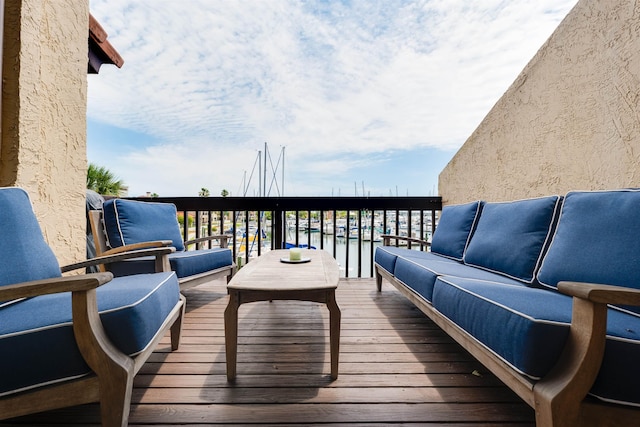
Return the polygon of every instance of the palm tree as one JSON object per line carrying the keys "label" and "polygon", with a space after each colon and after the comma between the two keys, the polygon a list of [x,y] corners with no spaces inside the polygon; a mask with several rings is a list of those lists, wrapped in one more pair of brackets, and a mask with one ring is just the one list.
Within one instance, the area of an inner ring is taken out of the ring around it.
{"label": "palm tree", "polygon": [[202,187],[199,193],[200,198],[201,197],[209,197],[210,195],[210,191],[206,188]]}
{"label": "palm tree", "polygon": [[87,189],[93,190],[102,195],[119,195],[124,185],[123,181],[116,178],[114,174],[106,168],[95,165],[90,163],[88,166],[87,175]]}

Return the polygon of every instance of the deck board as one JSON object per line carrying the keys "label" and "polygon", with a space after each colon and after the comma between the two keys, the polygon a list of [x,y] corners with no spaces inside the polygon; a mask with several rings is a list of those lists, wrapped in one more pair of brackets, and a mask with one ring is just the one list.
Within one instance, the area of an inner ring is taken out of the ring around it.
{"label": "deck board", "polygon": [[[341,282],[336,295],[342,314],[339,379],[330,381],[328,310],[321,304],[292,301],[261,302],[242,305],[239,311],[239,327],[237,380],[233,385],[226,382],[223,314],[227,300],[224,280],[186,290],[187,310],[180,350],[170,353],[168,337],[163,340],[135,379],[130,420],[130,426],[212,425],[233,426],[254,424],[267,425],[347,425],[355,426],[390,425],[453,425],[458,427],[487,425],[516,426],[534,425],[534,413],[528,406],[454,342],[392,287],[385,283],[381,294],[377,293],[373,279],[346,279]],[[70,408],[4,421],[0,425],[99,425],[99,408],[95,404]]]}

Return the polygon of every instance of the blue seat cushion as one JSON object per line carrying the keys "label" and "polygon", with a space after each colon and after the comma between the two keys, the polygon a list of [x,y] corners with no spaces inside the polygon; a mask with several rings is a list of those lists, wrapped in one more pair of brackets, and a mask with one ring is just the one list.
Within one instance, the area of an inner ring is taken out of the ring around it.
{"label": "blue seat cushion", "polygon": [[375,251],[374,258],[375,263],[392,275],[394,275],[396,262],[398,258],[408,258],[431,259],[438,261],[453,261],[453,260],[431,252],[409,249],[401,247],[389,246],[378,246]]}
{"label": "blue seat cushion", "polygon": [[[566,195],[558,224],[552,239],[550,247],[538,274],[538,281],[545,286],[556,288],[559,281],[573,281],[605,284],[636,288],[640,288],[640,190],[619,190],[617,191],[571,192]],[[633,313],[640,313],[640,307],[624,307]]]}
{"label": "blue seat cushion", "polygon": [[640,367],[638,363],[640,359],[640,319],[636,316],[613,309],[608,309],[607,337],[603,361],[597,378],[590,391],[590,395],[609,402],[640,406],[640,388],[638,384],[640,380]]}
{"label": "blue seat cushion", "polygon": [[374,262],[389,273],[393,274],[394,272],[396,260],[399,256],[406,256],[413,252],[419,252],[410,249],[392,246],[377,246],[374,255]]}
{"label": "blue seat cushion", "polygon": [[469,266],[448,258],[427,252],[416,252],[416,255],[398,256],[395,264],[394,277],[425,299],[430,302],[432,301],[434,285],[436,280],[439,276],[448,275],[483,280],[494,281],[503,283],[523,286],[521,282],[484,270]]}
{"label": "blue seat cushion", "polygon": [[559,209],[561,199],[558,195],[539,198],[500,203],[485,203],[476,228],[470,241],[463,259],[466,264],[489,270],[530,284],[534,282],[535,275],[543,257],[544,250],[548,244]]}
{"label": "blue seat cushion", "polygon": [[572,298],[567,296],[545,290],[449,276],[443,276],[438,279],[434,287],[433,304],[436,309],[479,341],[521,373],[536,379],[545,375],[557,361],[567,340],[571,318]]}
{"label": "blue seat cushion", "polygon": [[54,254],[44,239],[27,193],[23,189],[14,187],[0,188],[0,258],[3,264],[0,273],[0,286],[61,276],[60,267]]}
{"label": "blue seat cushion", "polygon": [[431,251],[456,260],[462,261],[465,249],[468,245],[472,230],[476,222],[482,206],[482,202],[476,200],[475,202],[458,205],[450,205],[443,207],[437,227],[432,238]]}
{"label": "blue seat cushion", "polygon": [[[173,253],[168,256],[171,268],[177,274],[178,278],[182,278],[232,265],[233,261],[231,249],[226,248],[215,248],[201,250],[177,252]],[[117,277],[134,274],[147,273],[151,273],[155,271],[155,257],[142,257],[109,264],[105,266]]]}
{"label": "blue seat cushion", "polygon": [[170,240],[177,251],[184,251],[184,246],[177,217],[177,211],[175,205],[168,203],[145,202],[120,199],[110,199],[103,204],[104,227],[110,247],[114,248],[126,245],[150,241]]}
{"label": "blue seat cushion", "polygon": [[[543,378],[558,360],[568,338],[572,307],[572,298],[554,291],[446,276],[438,277],[434,287],[433,305],[436,309],[521,373],[535,379]],[[603,400],[632,405],[640,405],[640,366],[637,362],[640,358],[640,318],[613,308],[608,310],[607,336],[603,364],[590,394]]]}
{"label": "blue seat cushion", "polygon": [[[0,396],[35,387],[77,378],[91,373],[90,369],[83,360],[75,341],[72,324],[71,293],[61,293],[34,297],[0,309]],[[98,310],[107,335],[114,345],[125,354],[135,355],[146,348],[179,300],[179,286],[174,272],[140,275],[114,279],[97,290]]]}

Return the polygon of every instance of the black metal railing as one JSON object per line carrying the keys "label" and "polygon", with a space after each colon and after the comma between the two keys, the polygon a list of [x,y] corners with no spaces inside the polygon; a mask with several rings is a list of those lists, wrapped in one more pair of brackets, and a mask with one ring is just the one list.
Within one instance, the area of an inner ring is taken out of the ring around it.
{"label": "black metal railing", "polygon": [[283,248],[291,246],[306,246],[327,250],[339,261],[343,277],[373,277],[373,259],[375,247],[381,243],[380,234],[400,235],[428,240],[434,231],[442,206],[441,197],[184,197],[162,197],[158,198],[135,198],[136,200],[172,203],[176,205],[183,229],[183,236],[185,240],[216,234],[230,234],[234,258],[241,264],[266,250]]}

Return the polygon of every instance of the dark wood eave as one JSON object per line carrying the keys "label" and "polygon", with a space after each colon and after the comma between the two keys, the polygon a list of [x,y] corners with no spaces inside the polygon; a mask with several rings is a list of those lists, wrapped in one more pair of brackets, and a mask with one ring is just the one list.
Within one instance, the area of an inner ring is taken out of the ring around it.
{"label": "dark wood eave", "polygon": [[89,18],[89,31],[88,74],[97,74],[102,64],[113,64],[120,68],[123,66],[124,60],[112,45],[108,41],[106,32],[94,17],[90,13]]}

